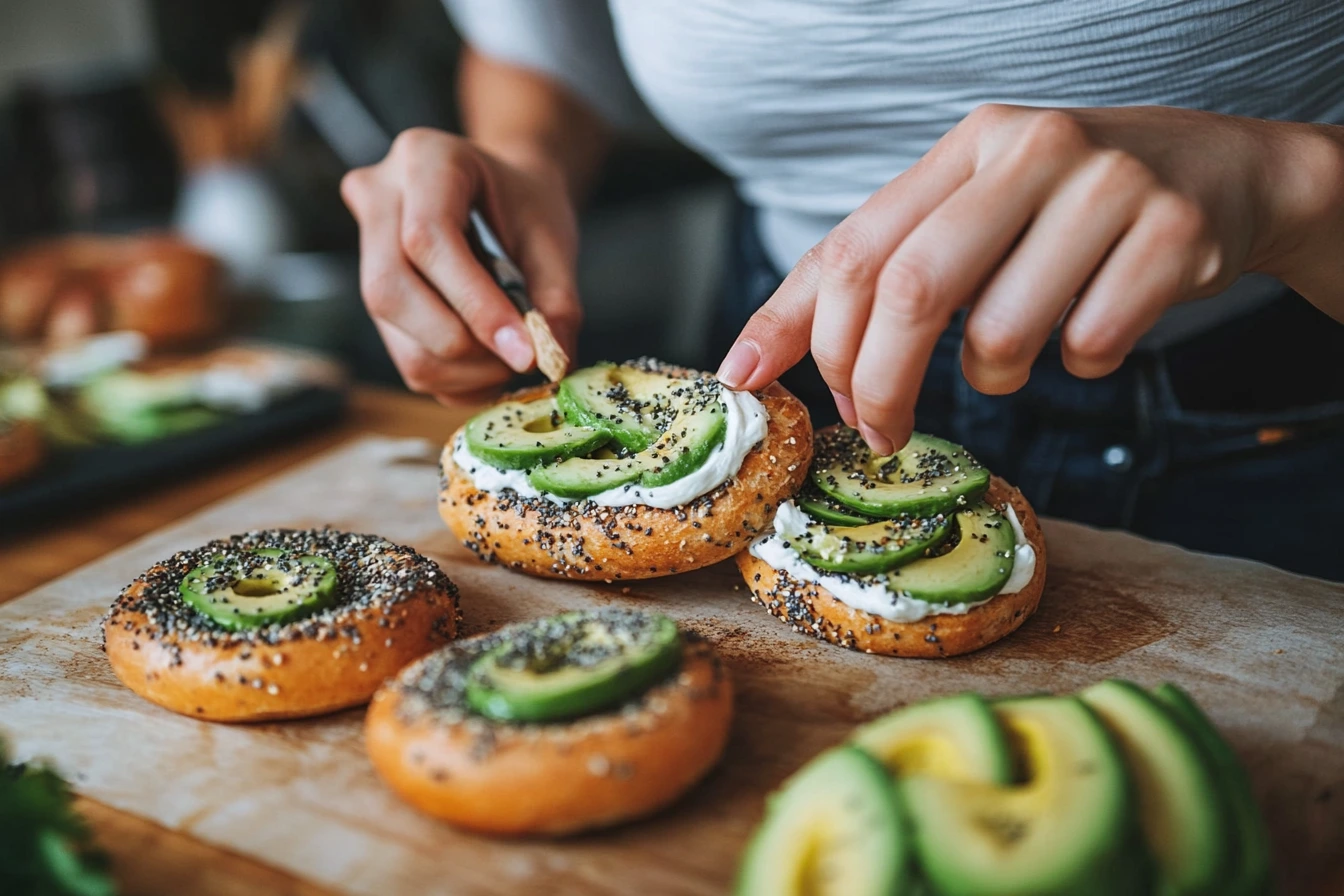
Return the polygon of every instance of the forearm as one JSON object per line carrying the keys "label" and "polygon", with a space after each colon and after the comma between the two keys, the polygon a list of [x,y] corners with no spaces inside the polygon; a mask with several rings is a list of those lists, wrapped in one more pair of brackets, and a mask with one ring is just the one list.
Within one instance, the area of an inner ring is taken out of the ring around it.
{"label": "forearm", "polygon": [[1272,193],[1268,206],[1268,238],[1254,269],[1274,275],[1335,319],[1344,322],[1344,126],[1283,123],[1272,125],[1278,131],[1269,156],[1274,160],[1266,180]]}
{"label": "forearm", "polygon": [[553,171],[563,178],[575,203],[585,194],[605,156],[611,140],[610,130],[597,113],[559,84],[535,72],[492,59],[469,50],[463,56],[459,74],[459,93],[466,135],[484,149],[510,163],[526,168]]}

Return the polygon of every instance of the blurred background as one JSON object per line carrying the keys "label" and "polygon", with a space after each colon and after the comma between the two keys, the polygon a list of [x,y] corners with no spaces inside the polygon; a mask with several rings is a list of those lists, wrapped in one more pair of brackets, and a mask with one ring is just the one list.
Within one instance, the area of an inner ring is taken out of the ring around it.
{"label": "blurred background", "polygon": [[[323,0],[301,4],[269,0],[3,0],[0,4],[0,252],[60,233],[127,233],[150,228],[175,230],[224,261],[231,325],[243,332],[331,351],[362,381],[399,383],[357,299],[356,231],[338,195],[338,180],[349,167],[381,158],[388,137],[415,125],[456,129],[454,74],[459,43],[439,0]],[[703,363],[701,333],[718,283],[725,220],[731,208],[729,186],[712,168],[652,128],[623,138],[585,212],[580,283],[588,317],[580,360],[650,353],[688,363]]]}
{"label": "blurred background", "polygon": [[[357,228],[338,194],[344,172],[381,159],[394,135],[415,125],[457,130],[455,75],[460,43],[439,0],[0,0],[0,531],[60,511],[86,495],[124,493],[337,420],[352,382],[404,388],[358,297]],[[727,180],[648,122],[621,136],[583,215],[579,281],[587,316],[578,363],[652,355],[694,366],[712,364],[704,336],[713,314],[733,200]]]}

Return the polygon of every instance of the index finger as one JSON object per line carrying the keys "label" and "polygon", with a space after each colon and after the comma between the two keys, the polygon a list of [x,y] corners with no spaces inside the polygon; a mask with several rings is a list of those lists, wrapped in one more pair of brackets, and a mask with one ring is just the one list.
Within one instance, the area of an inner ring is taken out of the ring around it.
{"label": "index finger", "polygon": [[477,162],[466,154],[438,153],[413,155],[405,162],[401,225],[401,244],[407,258],[450,304],[477,339],[518,372],[530,369],[535,356],[520,314],[472,252],[465,235],[469,211],[478,194],[484,191],[483,174]]}

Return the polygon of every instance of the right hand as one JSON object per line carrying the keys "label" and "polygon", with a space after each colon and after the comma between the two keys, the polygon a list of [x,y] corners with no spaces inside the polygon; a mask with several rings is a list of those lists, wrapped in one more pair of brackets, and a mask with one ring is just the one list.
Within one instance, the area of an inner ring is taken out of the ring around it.
{"label": "right hand", "polygon": [[529,296],[572,358],[581,318],[574,273],[578,241],[575,215],[560,168],[530,153],[493,154],[463,138],[424,127],[401,132],[382,162],[350,171],[341,182],[342,196],[359,224],[361,285],[364,301],[399,372],[412,390],[430,395],[446,404],[475,404],[495,397],[514,372],[525,372],[535,364],[534,351],[522,317],[469,248],[465,235],[469,208],[479,206],[527,280]]}

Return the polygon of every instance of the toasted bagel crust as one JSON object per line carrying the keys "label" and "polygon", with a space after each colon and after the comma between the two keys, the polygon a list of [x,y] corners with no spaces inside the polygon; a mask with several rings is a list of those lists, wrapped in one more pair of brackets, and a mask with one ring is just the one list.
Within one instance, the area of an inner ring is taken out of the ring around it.
{"label": "toasted bagel crust", "polygon": [[[175,594],[180,574],[164,563],[154,565],[122,592],[103,621],[105,652],[116,676],[139,696],[177,713],[211,721],[240,722],[297,718],[318,715],[366,703],[382,683],[410,663],[455,638],[460,620],[456,588],[432,561],[387,542],[378,558],[411,573],[404,588],[389,596],[355,597],[346,605],[276,627],[252,632],[229,632],[201,620]],[[167,610],[149,610],[155,601]]]}
{"label": "toasted bagel crust", "polygon": [[400,683],[418,675],[417,663],[379,691],[371,703],[366,722],[366,747],[375,770],[399,796],[428,814],[476,831],[512,835],[560,835],[613,824],[654,812],[677,799],[716,763],[726,743],[732,714],[732,687],[727,673],[706,642],[687,641],[682,668],[676,678],[648,692],[633,711],[628,709],[557,724],[517,726],[471,716],[451,722],[413,708]]}
{"label": "toasted bagel crust", "polygon": [[222,267],[215,258],[172,235],[149,234],[133,236],[71,235],[34,244],[10,254],[0,265],[0,333],[16,341],[75,339],[106,330],[134,330],[143,333],[155,348],[194,342],[218,332],[224,313],[218,290]]}
{"label": "toasted bagel crust", "polygon": [[1017,629],[1037,608],[1044,587],[1047,563],[1045,541],[1036,514],[1020,492],[999,477],[993,477],[985,499],[999,507],[1011,502],[1026,537],[1036,553],[1035,571],[1029,583],[1018,592],[997,596],[963,614],[935,614],[915,622],[897,622],[852,608],[820,585],[803,582],[744,550],[736,559],[755,601],[799,632],[857,650],[893,656],[935,658],[958,655],[980,649]]}
{"label": "toasted bagel crust", "polygon": [[[714,492],[672,510],[639,505],[608,508],[580,502],[569,507],[481,491],[452,460],[453,446],[461,429],[444,446],[441,461],[443,477],[438,511],[454,535],[481,558],[538,576],[599,581],[652,578],[700,568],[733,556],[769,526],[779,503],[794,493],[805,478],[812,454],[812,430],[806,407],[784,388],[775,383],[756,394],[768,413],[768,434],[746,457],[736,475]],[[531,400],[555,393],[555,385],[536,387],[508,397],[512,400]]]}

